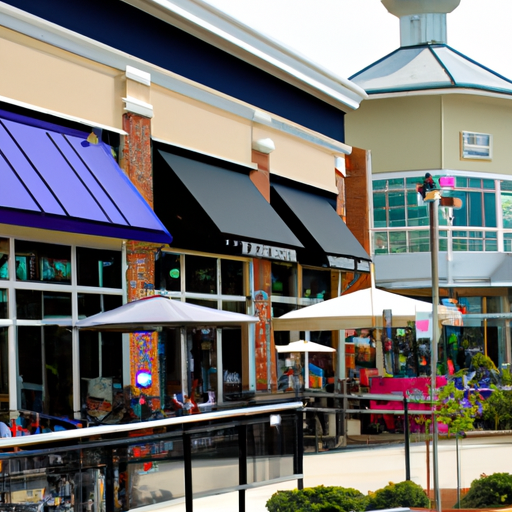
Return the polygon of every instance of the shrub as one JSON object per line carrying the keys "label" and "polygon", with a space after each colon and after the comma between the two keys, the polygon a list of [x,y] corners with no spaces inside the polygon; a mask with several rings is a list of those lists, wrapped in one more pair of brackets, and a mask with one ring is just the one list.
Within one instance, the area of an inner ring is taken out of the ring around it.
{"label": "shrub", "polygon": [[360,512],[366,510],[369,498],[356,489],[331,486],[333,487],[318,486],[313,488],[307,488],[300,490],[279,491],[272,496],[266,503],[266,507],[269,512],[349,512],[353,511]]}
{"label": "shrub", "polygon": [[474,480],[471,484],[470,491],[460,500],[460,508],[483,508],[500,507],[512,504],[512,475],[508,473],[495,473],[489,476],[483,475],[478,479]]}
{"label": "shrub", "polygon": [[396,484],[392,483],[370,495],[370,501],[368,510],[372,510],[402,507],[418,507],[425,508],[429,507],[430,503],[429,499],[421,486],[410,481],[404,481]]}

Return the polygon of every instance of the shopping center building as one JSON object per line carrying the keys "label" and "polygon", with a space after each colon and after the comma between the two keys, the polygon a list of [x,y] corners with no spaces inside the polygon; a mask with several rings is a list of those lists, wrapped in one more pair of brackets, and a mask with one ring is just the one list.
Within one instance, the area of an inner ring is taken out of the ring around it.
{"label": "shopping center building", "polygon": [[[272,317],[340,294],[351,286],[364,286],[369,274],[368,152],[345,145],[344,116],[367,96],[362,88],[311,63],[282,46],[199,1],[166,2],[141,1],[76,3],[58,0],[0,2],[2,78],[0,82],[0,171],[4,185],[0,194],[0,312],[0,392],[4,409],[80,417],[88,398],[101,398],[96,405],[108,412],[117,398],[139,398],[135,376],[142,368],[152,374],[151,386],[143,390],[144,399],[131,403],[141,417],[143,401],[150,411],[166,407],[174,394],[190,394],[201,402],[213,391],[219,405],[234,398],[277,391],[276,344],[298,339],[299,332],[273,334]],[[135,335],[78,331],[74,326],[79,319],[155,293],[200,305],[259,316],[257,326],[234,329],[175,329]],[[335,332],[322,342],[337,345]]]}
{"label": "shopping center building", "polygon": [[444,342],[457,341],[443,346],[445,359],[455,355],[459,347],[473,354],[480,351],[489,355],[497,366],[511,363],[510,317],[512,226],[510,216],[512,192],[512,168],[508,153],[511,134],[512,82],[447,45],[447,15],[458,6],[459,0],[436,2],[381,1],[389,12],[400,19],[401,47],[352,76],[352,80],[366,91],[369,97],[358,111],[346,116],[347,142],[372,149],[372,252],[374,256],[377,286],[412,297],[432,297],[429,233],[430,224],[428,203],[423,202],[416,189],[428,172],[436,179],[452,177],[455,187],[442,193],[462,199],[461,209],[439,207],[439,285],[441,298],[455,302],[464,315],[464,326],[445,331]]}

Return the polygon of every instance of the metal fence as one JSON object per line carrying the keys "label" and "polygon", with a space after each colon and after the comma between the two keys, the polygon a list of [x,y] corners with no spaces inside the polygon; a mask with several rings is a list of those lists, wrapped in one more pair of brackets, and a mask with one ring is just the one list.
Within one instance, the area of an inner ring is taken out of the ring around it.
{"label": "metal fence", "polygon": [[0,439],[0,511],[34,511],[39,512],[68,510],[84,512],[121,512],[156,503],[184,501],[187,512],[193,512],[193,498],[235,491],[239,492],[239,511],[245,511],[245,491],[250,488],[296,479],[302,489],[302,442],[303,402],[294,402],[250,407],[131,424],[104,426]]}

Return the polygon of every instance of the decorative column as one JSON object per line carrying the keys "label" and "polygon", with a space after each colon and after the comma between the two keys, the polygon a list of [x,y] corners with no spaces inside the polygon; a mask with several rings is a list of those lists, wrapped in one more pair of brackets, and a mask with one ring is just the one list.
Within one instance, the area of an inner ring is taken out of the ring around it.
{"label": "decorative column", "polygon": [[[277,391],[276,357],[274,339],[271,321],[271,261],[255,258],[253,262],[254,276],[254,294],[255,314],[259,320],[255,327],[255,356],[256,390]],[[251,180],[266,199],[270,203],[270,161],[269,154],[273,148],[273,142],[269,139],[265,139],[266,143],[259,145],[258,141],[253,143],[252,160],[258,165],[258,169],[250,173]],[[254,149],[255,146],[261,149],[269,148],[265,152]]]}
{"label": "decorative column", "polygon": [[[151,119],[154,112],[149,101],[151,80],[149,74],[128,66],[126,72],[126,83],[125,112],[123,116],[123,129],[127,134],[122,142],[120,166],[150,206],[153,208],[153,181],[151,143]],[[132,394],[139,397],[139,406],[146,404],[153,409],[160,409],[160,384],[158,350],[158,333],[137,333],[130,335],[130,379]],[[153,244],[135,241],[128,241],[126,246],[127,270],[126,280],[127,284],[127,298],[128,302],[154,294],[155,270],[155,255],[160,246]],[[138,372],[147,372],[151,374],[151,385],[143,390],[135,384]]]}

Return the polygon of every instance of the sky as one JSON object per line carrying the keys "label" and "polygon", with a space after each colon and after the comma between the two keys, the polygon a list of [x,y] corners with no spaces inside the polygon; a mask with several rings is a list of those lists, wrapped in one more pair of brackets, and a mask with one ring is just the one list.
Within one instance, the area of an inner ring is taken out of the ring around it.
{"label": "sky", "polygon": [[[379,0],[205,0],[210,4],[304,56],[342,78],[347,78],[398,48],[400,43],[398,18],[390,14]],[[447,44],[472,59],[507,78],[512,80],[512,0],[461,0],[459,6],[447,16]]]}

